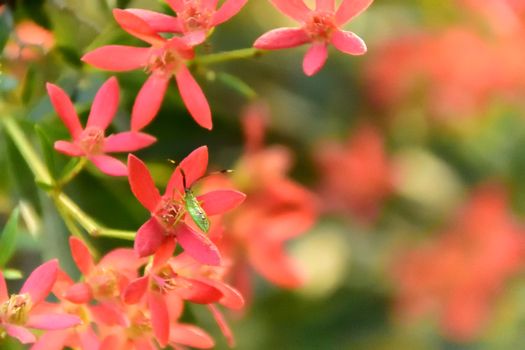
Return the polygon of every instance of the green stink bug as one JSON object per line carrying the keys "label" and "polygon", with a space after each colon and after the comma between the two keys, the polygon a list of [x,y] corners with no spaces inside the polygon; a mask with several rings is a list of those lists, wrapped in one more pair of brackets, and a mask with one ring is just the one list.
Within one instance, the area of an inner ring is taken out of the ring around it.
{"label": "green stink bug", "polygon": [[183,200],[185,209],[192,219],[193,221],[203,232],[208,233],[210,226],[210,222],[207,215],[200,204],[190,187],[187,187],[186,178],[184,170],[181,168],[180,170],[181,172],[184,190]]}

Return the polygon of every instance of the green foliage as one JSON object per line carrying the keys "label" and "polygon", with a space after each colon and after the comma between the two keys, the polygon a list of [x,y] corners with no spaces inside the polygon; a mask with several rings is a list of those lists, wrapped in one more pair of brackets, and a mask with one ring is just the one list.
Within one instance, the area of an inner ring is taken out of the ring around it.
{"label": "green foliage", "polygon": [[17,234],[18,233],[19,217],[19,209],[15,208],[12,213],[0,236],[0,268],[4,267],[6,263],[10,260],[15,251]]}

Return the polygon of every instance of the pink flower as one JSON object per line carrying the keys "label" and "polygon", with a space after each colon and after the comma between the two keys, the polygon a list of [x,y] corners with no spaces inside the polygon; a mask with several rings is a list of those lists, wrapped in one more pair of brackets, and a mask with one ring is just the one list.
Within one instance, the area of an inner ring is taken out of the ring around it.
{"label": "pink flower", "polygon": [[246,0],[226,0],[218,10],[217,8],[218,0],[166,0],[172,9],[177,13],[177,17],[173,17],[163,14],[141,9],[131,9],[127,10],[142,19],[158,32],[183,33],[185,42],[191,46],[199,45],[205,41],[207,36],[214,27],[227,21],[238,13],[248,1]]}
{"label": "pink flower", "polygon": [[280,28],[272,30],[259,37],[254,44],[254,48],[271,50],[295,47],[307,43],[312,43],[303,60],[303,69],[306,75],[311,76],[317,73],[325,64],[328,54],[327,46],[331,43],[339,50],[350,55],[363,55],[367,49],[364,41],[352,32],[341,30],[342,26],[360,14],[371,4],[373,0],[343,0],[336,12],[335,7],[335,0],[316,0],[316,10],[309,9],[302,0],[270,0],[274,6],[286,15],[296,20],[302,25],[298,28]]}
{"label": "pink flower", "polygon": [[141,89],[135,101],[132,112],[131,123],[132,130],[137,131],[147,126],[154,118],[159,110],[165,95],[171,76],[175,77],[182,99],[191,115],[200,126],[212,130],[211,110],[204,94],[186,66],[186,62],[194,57],[193,49],[181,38],[177,37],[166,39],[162,37],[145,21],[136,15],[128,11],[116,9],[112,12],[116,20],[124,30],[136,37],[150,44],[150,48],[142,47],[134,47],[118,45],[103,46],[90,52],[83,56],[82,60],[101,69],[116,71],[128,71],[138,69],[144,69],[150,76]]}
{"label": "pink flower", "polygon": [[36,337],[27,329],[30,328],[44,330],[53,330],[64,329],[78,325],[82,322],[78,317],[71,315],[52,313],[47,312],[46,307],[39,311],[39,306],[50,292],[56,280],[58,271],[58,262],[55,260],[51,260],[37,267],[26,280],[19,293],[9,296],[4,278],[0,271],[0,337],[5,333],[17,339],[24,344],[36,342]]}
{"label": "pink flower", "polygon": [[127,176],[127,166],[117,159],[107,155],[106,153],[119,152],[132,152],[148,146],[157,141],[153,136],[134,131],[119,133],[105,137],[105,131],[111,122],[117,111],[119,99],[119,89],[117,79],[112,77],[100,88],[95,97],[87,123],[86,127],[82,128],[73,104],[65,92],[57,86],[47,83],[47,90],[52,103],[58,115],[62,120],[73,138],[73,142],[63,141],[57,141],[54,146],[56,150],[67,155],[76,157],[82,156],[88,159],[104,173],[113,176]]}
{"label": "pink flower", "polygon": [[[220,255],[218,249],[206,236],[190,226],[191,221],[185,207],[184,196],[185,190],[182,177],[181,169],[183,169],[188,187],[205,174],[208,161],[208,152],[207,147],[203,146],[194,151],[183,160],[173,173],[169,181],[164,196],[160,195],[147,168],[141,160],[132,155],[128,158],[129,174],[129,180],[132,191],[144,207],[150,211],[152,217],[138,230],[135,242],[135,249],[141,258],[152,254],[167,240],[175,239],[179,242],[186,252],[199,261],[205,264],[216,265],[220,264]],[[209,216],[221,214],[239,205],[244,200],[245,195],[239,192],[231,190],[216,190],[197,197],[205,213]]]}

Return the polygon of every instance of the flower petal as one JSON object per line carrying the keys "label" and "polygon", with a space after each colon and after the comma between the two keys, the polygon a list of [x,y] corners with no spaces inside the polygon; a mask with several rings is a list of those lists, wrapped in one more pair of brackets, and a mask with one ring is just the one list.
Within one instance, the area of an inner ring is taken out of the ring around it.
{"label": "flower petal", "polygon": [[128,170],[125,164],[119,160],[113,157],[106,155],[98,155],[94,156],[90,156],[88,159],[102,172],[110,176],[128,176]]}
{"label": "flower petal", "polygon": [[305,4],[302,0],[270,0],[271,3],[283,13],[288,16],[298,21],[303,21],[308,15],[311,11]]}
{"label": "flower petal", "polygon": [[26,325],[31,328],[43,330],[56,330],[70,328],[78,325],[82,323],[81,319],[77,316],[68,314],[40,314],[36,315],[30,315]]}
{"label": "flower petal", "polygon": [[4,324],[3,326],[8,335],[17,339],[23,344],[35,343],[36,339],[36,338],[33,333],[32,333],[27,329],[23,327],[10,324]]}
{"label": "flower petal", "polygon": [[46,84],[47,91],[54,109],[65,125],[74,139],[78,137],[82,131],[82,127],[75,109],[74,106],[69,97],[62,89],[55,85],[50,83]]}
{"label": "flower petal", "polygon": [[200,349],[206,349],[214,347],[215,344],[213,338],[204,331],[196,326],[183,324],[176,324],[171,327],[170,334],[170,341],[174,346],[178,344]]}
{"label": "flower petal", "polygon": [[238,13],[246,4],[248,0],[226,0],[218,10],[214,13],[212,20],[212,26],[216,26],[227,21]]}
{"label": "flower petal", "polygon": [[129,181],[132,192],[142,205],[151,212],[154,212],[161,199],[159,192],[155,185],[150,173],[146,166],[140,159],[135,156],[130,154],[128,157],[129,177]]}
{"label": "flower petal", "polygon": [[164,228],[158,223],[156,219],[152,217],[144,224],[140,227],[135,238],[134,247],[137,254],[141,257],[145,257],[154,254],[156,251],[162,244],[167,237],[165,234]]}
{"label": "flower petal", "polygon": [[63,295],[64,298],[73,303],[78,304],[84,304],[88,302],[92,299],[92,294],[90,286],[86,282],[81,282],[72,285],[67,289]]}
{"label": "flower petal", "polygon": [[257,39],[253,45],[255,48],[271,50],[289,48],[296,47],[311,41],[310,37],[307,34],[302,28],[277,28],[266,33]]}
{"label": "flower petal", "polygon": [[143,9],[126,9],[125,11],[129,12],[145,21],[153,30],[157,32],[176,33],[182,33],[182,28],[181,23],[179,19],[173,16],[170,16],[165,14]]}
{"label": "flower petal", "polygon": [[348,22],[363,12],[369,7],[373,0],[343,0],[341,4],[336,13],[336,22],[338,26],[342,25]]}
{"label": "flower petal", "polygon": [[63,350],[66,346],[66,342],[70,336],[72,334],[66,330],[58,330],[46,332],[40,336],[36,343],[29,349],[31,350]]}
{"label": "flower petal", "polygon": [[170,79],[161,75],[155,74],[151,74],[140,90],[136,98],[132,109],[131,118],[131,130],[136,131],[140,130],[145,127],[154,119],[161,107],[168,85]]}
{"label": "flower petal", "polygon": [[158,35],[156,31],[145,21],[136,15],[128,11],[120,9],[113,9],[113,15],[118,24],[127,32],[132,35],[144,41],[153,45],[158,44],[164,43],[165,39]]}
{"label": "flower petal", "polygon": [[184,189],[180,167],[184,170],[186,181],[186,186],[191,187],[195,181],[196,181],[205,175],[208,164],[208,150],[207,146],[201,146],[192,152],[186,157],[181,162],[172,175],[168,183],[165,193],[166,196],[171,196],[175,190],[181,193],[184,193]]}
{"label": "flower petal", "polygon": [[29,276],[23,285],[20,291],[20,294],[28,293],[31,297],[31,301],[33,306],[44,300],[50,292],[56,280],[58,272],[58,260],[53,259],[37,267]]}
{"label": "flower petal", "polygon": [[138,304],[146,292],[148,287],[149,280],[149,276],[146,275],[135,280],[129,283],[129,284],[125,289],[123,295],[123,301],[127,304]]}
{"label": "flower petal", "polygon": [[331,42],[337,49],[345,53],[352,55],[361,55],[367,52],[367,47],[364,41],[359,37],[352,32],[339,30],[333,34]]}
{"label": "flower petal", "polygon": [[172,257],[175,250],[177,244],[175,239],[168,239],[170,240],[165,240],[165,242],[159,247],[155,253],[153,261],[153,268],[155,268],[159,267],[163,265]]}
{"label": "flower petal", "polygon": [[184,42],[185,43],[190,46],[196,46],[201,44],[206,40],[207,36],[207,31],[205,30],[195,30],[190,32],[186,32],[183,38],[182,38]]}
{"label": "flower petal", "polygon": [[4,277],[2,271],[0,271],[0,303],[4,302],[5,301],[9,298],[9,294],[7,288],[6,282]]}
{"label": "flower petal", "polygon": [[105,130],[111,122],[117,111],[119,102],[119,87],[117,79],[115,77],[111,77],[102,85],[96,94],[91,109],[87,122],[87,127],[93,126]]}
{"label": "flower petal", "polygon": [[54,143],[54,147],[58,152],[74,157],[82,156],[84,155],[84,151],[83,151],[76,145],[70,142],[59,140]]}
{"label": "flower petal", "polygon": [[335,0],[316,0],[316,11],[324,11],[333,12],[335,8]]}
{"label": "flower petal", "polygon": [[148,294],[148,303],[151,314],[151,319],[153,331],[157,340],[161,346],[164,347],[168,344],[170,335],[170,330],[168,309],[165,301],[163,296],[160,293],[152,292]]}
{"label": "flower petal", "polygon": [[128,131],[110,135],[105,139],[103,152],[107,153],[120,152],[133,152],[149,146],[154,143],[157,139],[149,134],[133,131]]}
{"label": "flower petal", "polygon": [[79,336],[82,350],[100,350],[100,341],[97,334],[95,332],[91,326],[89,326],[85,331],[81,332],[79,332]]}
{"label": "flower petal", "polygon": [[84,242],[80,239],[76,237],[69,237],[69,244],[73,259],[78,268],[83,275],[88,275],[94,266],[94,262],[91,254],[88,248]]}
{"label": "flower petal", "polygon": [[194,230],[187,225],[183,223],[178,226],[176,233],[177,240],[188,254],[201,263],[216,266],[220,265],[221,261],[221,257],[219,251],[209,238],[202,234]]}
{"label": "flower petal", "polygon": [[209,130],[212,130],[212,117],[210,107],[206,98],[202,90],[191,74],[187,67],[183,65],[179,69],[175,76],[181,97],[190,114],[199,125]]}
{"label": "flower petal", "polygon": [[176,291],[178,295],[185,300],[189,300],[193,303],[202,304],[208,304],[218,302],[223,296],[222,292],[206,281],[208,280],[200,280],[188,278],[180,277],[178,279],[182,281],[180,285],[188,285],[188,288],[181,288]]}
{"label": "flower petal", "polygon": [[240,205],[246,198],[245,194],[237,191],[231,190],[216,190],[197,197],[197,198],[200,203],[203,210],[210,216],[221,214],[233,209]]}
{"label": "flower petal", "polygon": [[82,57],[82,61],[101,69],[112,71],[128,71],[138,69],[145,66],[147,64],[150,54],[150,48],[135,47],[119,45],[110,45],[101,47],[89,52]]}
{"label": "flower petal", "polygon": [[218,280],[198,278],[199,281],[204,282],[217,289],[222,293],[222,297],[219,302],[221,304],[227,307],[232,309],[239,310],[243,308],[245,304],[244,298],[240,292],[234,288],[227,284],[223,282]]}
{"label": "flower petal", "polygon": [[209,308],[223,334],[225,337],[229,346],[233,348],[235,346],[235,342],[234,338],[233,333],[230,328],[221,312],[220,312],[216,306],[212,305],[208,305],[207,307]]}
{"label": "flower petal", "polygon": [[318,72],[324,65],[327,59],[328,55],[327,47],[325,43],[314,43],[309,49],[306,54],[303,61],[303,69],[304,73],[308,76],[312,76]]}

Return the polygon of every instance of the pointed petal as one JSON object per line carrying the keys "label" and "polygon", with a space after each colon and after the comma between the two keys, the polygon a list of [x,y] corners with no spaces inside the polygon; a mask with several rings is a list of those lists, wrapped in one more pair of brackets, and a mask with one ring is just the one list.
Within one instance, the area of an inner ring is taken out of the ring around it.
{"label": "pointed petal", "polygon": [[270,31],[264,34],[256,40],[253,45],[255,48],[271,50],[289,48],[296,47],[311,41],[310,37],[307,34],[302,28],[279,28]]}
{"label": "pointed petal", "polygon": [[176,240],[174,239],[168,239],[170,240],[165,240],[165,242],[159,247],[155,253],[153,263],[153,267],[154,269],[163,265],[172,257],[176,247]]}
{"label": "pointed petal", "polygon": [[56,112],[63,122],[67,128],[74,139],[79,136],[82,131],[82,127],[79,120],[78,116],[75,110],[74,106],[69,97],[62,89],[55,85],[50,83],[46,84],[48,94],[50,98],[52,104]]}
{"label": "pointed petal", "polygon": [[216,190],[197,197],[198,200],[201,205],[202,209],[210,216],[222,214],[237,207],[245,200],[246,196],[245,194],[237,191],[231,190]]}
{"label": "pointed petal", "polygon": [[192,229],[187,224],[181,223],[176,231],[176,235],[177,239],[180,244],[188,254],[198,261],[204,264],[219,266],[221,262],[221,259],[219,251],[209,238],[202,234]]}
{"label": "pointed petal", "polygon": [[335,8],[335,0],[316,0],[316,10],[319,11],[324,11],[333,12]]}
{"label": "pointed petal", "polygon": [[175,76],[181,97],[190,114],[199,125],[209,130],[212,130],[212,117],[210,107],[206,98],[202,90],[189,71],[186,66],[181,66]]}
{"label": "pointed petal", "polygon": [[129,283],[129,284],[124,291],[123,296],[123,301],[127,304],[138,304],[146,292],[148,287],[149,280],[149,276],[143,276]]}
{"label": "pointed petal", "polygon": [[3,275],[2,271],[0,271],[0,304],[5,301],[9,298],[9,296],[5,279]]}
{"label": "pointed petal", "polygon": [[339,50],[345,53],[352,55],[361,55],[367,52],[367,48],[365,42],[359,37],[355,34],[351,32],[347,31],[338,30],[333,34],[331,43]]}
{"label": "pointed petal", "polygon": [[68,314],[41,314],[37,315],[30,315],[26,325],[31,328],[43,330],[56,330],[70,328],[78,325],[82,323],[81,319],[77,316]]}
{"label": "pointed petal", "polygon": [[210,279],[206,279],[200,278],[197,280],[204,282],[213,287],[217,289],[222,293],[222,297],[219,302],[221,304],[227,307],[232,309],[239,310],[243,308],[245,304],[244,298],[238,290],[225,283],[221,281]]}
{"label": "pointed petal", "polygon": [[327,48],[325,43],[314,43],[309,49],[306,54],[303,61],[303,69],[304,73],[308,76],[312,76],[318,72],[324,65],[328,56]]}
{"label": "pointed petal", "polygon": [[125,248],[118,248],[111,251],[104,256],[99,262],[98,266],[101,267],[115,268],[123,272],[133,271],[134,272],[143,265],[145,264],[145,259],[139,258],[136,253],[133,249]]}
{"label": "pointed petal", "polygon": [[150,48],[135,47],[119,45],[110,45],[101,47],[89,52],[82,57],[82,61],[101,69],[120,72],[134,70],[146,66],[150,55]]}
{"label": "pointed petal", "polygon": [[10,324],[5,324],[3,326],[8,335],[17,339],[23,344],[27,344],[36,342],[36,337],[27,329],[23,327]]}
{"label": "pointed petal", "polygon": [[54,143],[54,148],[59,152],[65,154],[69,156],[76,157],[84,155],[84,151],[83,151],[76,145],[70,142],[59,140]]}
{"label": "pointed petal", "polygon": [[343,0],[341,4],[336,13],[336,22],[339,26],[344,24],[348,22],[363,12],[369,7],[373,0]]}
{"label": "pointed petal", "polygon": [[135,156],[130,154],[128,157],[129,177],[129,181],[132,192],[142,205],[151,212],[154,212],[161,199],[159,192],[155,185],[150,173],[146,166],[140,159]]}
{"label": "pointed petal", "polygon": [[73,303],[78,304],[84,304],[88,302],[92,299],[92,294],[90,286],[86,282],[81,282],[72,285],[67,289],[63,295],[64,298]]}
{"label": "pointed petal", "polygon": [[270,0],[270,2],[284,14],[298,21],[303,21],[308,15],[311,11],[305,4],[302,0]]}
{"label": "pointed petal", "polygon": [[184,169],[184,171],[186,178],[186,185],[189,187],[197,180],[205,175],[208,164],[208,148],[205,146],[201,146],[192,152],[185,158],[181,162],[179,166],[173,173],[168,183],[165,194],[169,196],[175,191],[179,191],[180,193],[184,193],[184,188],[180,168]]}
{"label": "pointed petal", "polygon": [[204,331],[196,326],[183,324],[176,324],[171,327],[170,334],[170,342],[174,345],[179,344],[195,348],[202,349],[206,349],[214,347],[215,344],[213,338]]}
{"label": "pointed petal", "polygon": [[93,322],[97,324],[108,326],[114,326],[129,327],[129,323],[124,312],[120,309],[114,304],[106,302],[94,305],[90,305],[89,308],[93,316]]}
{"label": "pointed petal", "polygon": [[76,237],[69,237],[69,244],[73,259],[78,268],[83,275],[88,275],[94,266],[94,262],[91,254],[88,248],[84,242],[80,239]]}
{"label": "pointed petal", "polygon": [[231,348],[235,346],[235,342],[234,338],[233,333],[230,328],[221,312],[218,309],[218,308],[213,305],[208,305],[208,307],[212,313],[218,325],[226,339],[228,344]]}
{"label": "pointed petal", "polygon": [[137,233],[134,244],[134,248],[137,254],[141,257],[145,257],[154,254],[159,247],[160,247],[167,237],[166,237],[164,228],[159,224],[155,218],[150,218],[147,222],[140,227]]}
{"label": "pointed petal", "polygon": [[148,23],[136,15],[132,13],[125,10],[119,9],[113,9],[113,15],[118,24],[127,32],[132,35],[144,41],[153,45],[157,44],[161,44],[165,42],[165,39],[158,35],[154,29],[148,25]]}
{"label": "pointed petal", "polygon": [[220,290],[211,285],[207,280],[200,280],[180,277],[181,285],[188,285],[188,288],[181,288],[177,290],[177,294],[179,294],[181,298],[198,304],[208,304],[218,302],[223,296]]}
{"label": "pointed petal", "polygon": [[154,343],[152,339],[146,338],[138,338],[133,341],[134,349],[137,350],[157,350],[157,348]]}
{"label": "pointed petal", "polygon": [[207,36],[207,31],[205,30],[196,30],[194,31],[188,32],[184,34],[183,41],[188,45],[193,47],[201,44],[206,40]]}
{"label": "pointed petal", "polygon": [[29,350],[61,350],[65,348],[67,339],[72,335],[66,330],[58,330],[56,331],[52,331],[46,332],[40,336],[38,340]]}
{"label": "pointed petal", "polygon": [[161,294],[154,292],[148,294],[148,303],[151,314],[152,327],[156,338],[161,346],[161,347],[165,347],[169,341],[170,333],[169,316],[167,306],[163,296]]}
{"label": "pointed petal", "polygon": [[134,132],[140,130],[147,126],[155,117],[160,109],[169,83],[169,77],[165,77],[157,74],[151,74],[140,90],[136,98],[132,109],[131,118],[131,128]]}
{"label": "pointed petal", "polygon": [[100,341],[97,334],[96,334],[91,326],[90,326],[84,331],[79,333],[79,336],[82,350],[100,350]]}
{"label": "pointed petal", "polygon": [[182,33],[182,27],[179,19],[173,16],[170,16],[165,14],[143,9],[126,9],[125,11],[129,12],[145,21],[155,32],[178,33]]}
{"label": "pointed petal", "polygon": [[239,13],[241,9],[245,6],[248,0],[226,0],[222,5],[218,11],[213,15],[212,22],[212,26],[216,26],[227,21],[238,13]]}
{"label": "pointed petal", "polygon": [[87,127],[93,126],[98,127],[104,130],[108,127],[117,111],[119,102],[119,87],[117,79],[115,77],[111,77],[102,85],[95,96],[87,122]]}
{"label": "pointed petal", "polygon": [[128,170],[125,164],[119,160],[113,157],[106,155],[98,155],[94,156],[90,156],[88,159],[102,172],[110,176],[128,176]]}
{"label": "pointed petal", "polygon": [[58,272],[58,261],[55,258],[41,265],[34,270],[27,279],[21,289],[20,294],[28,293],[31,297],[32,304],[33,306],[44,300],[50,292],[56,280]]}
{"label": "pointed petal", "polygon": [[131,131],[110,135],[105,139],[103,152],[107,153],[120,152],[133,152],[147,147],[151,145],[156,142],[156,138],[148,134],[139,132]]}

